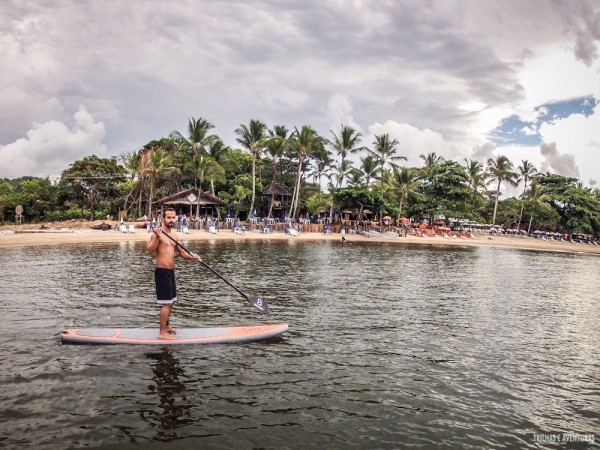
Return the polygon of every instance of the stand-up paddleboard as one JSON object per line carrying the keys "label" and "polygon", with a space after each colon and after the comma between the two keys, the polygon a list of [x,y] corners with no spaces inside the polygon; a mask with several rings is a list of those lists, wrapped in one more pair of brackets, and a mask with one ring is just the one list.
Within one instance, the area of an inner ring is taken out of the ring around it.
{"label": "stand-up paddleboard", "polygon": [[65,343],[86,344],[121,344],[156,345],[205,344],[221,344],[251,342],[270,338],[283,334],[288,328],[288,323],[279,323],[281,324],[232,327],[194,328],[178,328],[176,334],[176,339],[171,340],[158,338],[159,332],[158,328],[79,328],[63,330],[61,334],[61,341]]}

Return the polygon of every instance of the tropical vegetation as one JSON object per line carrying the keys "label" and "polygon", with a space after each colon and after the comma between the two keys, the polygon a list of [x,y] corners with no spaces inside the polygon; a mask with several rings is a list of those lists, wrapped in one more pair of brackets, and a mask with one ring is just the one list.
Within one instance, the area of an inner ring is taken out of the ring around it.
{"label": "tropical vegetation", "polygon": [[[17,205],[23,206],[24,221],[42,221],[81,218],[91,219],[113,217],[123,212],[131,219],[152,216],[154,200],[187,189],[212,193],[225,202],[226,206],[217,211],[218,215],[231,214],[244,219],[255,213],[262,217],[280,217],[320,216],[333,222],[347,216],[360,220],[393,217],[399,223],[401,218],[446,224],[450,219],[504,226],[523,230],[550,229],[571,234],[600,235],[600,191],[585,186],[575,178],[540,172],[526,159],[517,168],[503,155],[483,161],[465,160],[462,164],[432,153],[421,155],[422,165],[411,167],[404,165],[406,158],[400,154],[398,141],[387,134],[376,135],[372,144],[364,143],[362,134],[350,126],[342,125],[325,138],[309,125],[289,129],[283,125],[268,126],[255,118],[235,129],[239,148],[228,147],[214,131],[214,125],[202,117],[189,119],[186,132],[173,131],[169,136],[156,139],[121,157],[102,158],[91,154],[65,168],[58,180],[28,176],[15,179],[0,179],[0,222],[15,222]],[[290,194],[275,205],[274,194],[264,194],[269,185]],[[518,197],[501,198],[502,186],[519,186]]]}

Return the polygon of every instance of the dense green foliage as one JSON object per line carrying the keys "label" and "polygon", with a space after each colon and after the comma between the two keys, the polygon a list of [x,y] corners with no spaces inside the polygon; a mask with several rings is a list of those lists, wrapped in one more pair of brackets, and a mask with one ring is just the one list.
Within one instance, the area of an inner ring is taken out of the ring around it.
{"label": "dense green foliage", "polygon": [[[14,221],[16,205],[24,206],[24,221],[34,221],[115,216],[122,210],[132,219],[152,214],[152,204],[157,198],[191,188],[217,195],[228,204],[219,214],[229,213],[244,219],[256,209],[258,216],[297,217],[308,212],[312,218],[319,214],[335,219],[342,214],[350,214],[356,219],[376,219],[388,215],[396,218],[409,217],[417,221],[459,219],[523,229],[552,229],[567,233],[599,235],[600,231],[600,190],[583,187],[577,179],[551,174],[539,174],[530,162],[524,161],[516,170],[508,159],[501,155],[484,163],[465,159],[464,165],[433,154],[421,155],[424,164],[419,167],[403,167],[400,162],[406,159],[398,150],[399,142],[387,135],[376,136],[370,147],[363,146],[361,134],[348,126],[342,126],[327,140],[308,125],[290,130],[281,124],[271,128],[255,119],[235,130],[240,149],[226,147],[218,136],[212,133],[214,126],[205,119],[191,118],[186,133],[175,131],[168,136],[151,141],[137,151],[114,158],[100,158],[94,155],[76,161],[65,169],[57,183],[45,178],[26,177],[0,180],[0,221]],[[279,209],[273,210],[273,195],[261,195],[272,182],[289,193]],[[524,187],[519,196],[500,200],[501,186],[508,184],[515,186],[521,181]]]}

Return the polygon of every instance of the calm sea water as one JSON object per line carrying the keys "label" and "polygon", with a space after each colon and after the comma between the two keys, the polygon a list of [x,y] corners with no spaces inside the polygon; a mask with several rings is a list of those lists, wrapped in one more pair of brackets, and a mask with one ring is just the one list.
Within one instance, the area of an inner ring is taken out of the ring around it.
{"label": "calm sea water", "polygon": [[57,334],[64,328],[76,326],[153,326],[159,318],[154,304],[153,263],[141,243],[0,249],[1,354],[0,365],[0,448],[163,448],[166,443],[175,448],[528,448],[590,448],[590,443],[547,443],[558,436],[577,434],[594,435],[596,448],[600,439],[599,294],[600,259],[596,256],[485,248],[426,247],[385,244],[290,243],[188,243],[212,266],[247,293],[264,295],[270,302],[271,316],[258,315],[238,294],[200,265],[181,260],[177,272],[180,301],[173,312],[172,325],[186,327],[288,322],[291,330],[280,338],[252,344],[168,347],[61,345]]}

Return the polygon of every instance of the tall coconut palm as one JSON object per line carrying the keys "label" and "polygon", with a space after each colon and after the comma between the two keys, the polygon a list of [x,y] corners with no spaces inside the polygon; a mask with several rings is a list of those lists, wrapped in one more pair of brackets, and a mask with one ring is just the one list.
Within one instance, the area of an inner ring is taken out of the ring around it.
{"label": "tall coconut palm", "polygon": [[179,148],[180,158],[183,163],[183,171],[193,175],[194,179],[195,188],[198,188],[198,180],[195,176],[198,172],[198,164],[200,160],[200,156],[206,154],[209,143],[217,137],[209,133],[215,126],[203,118],[196,119],[192,117],[191,119],[188,119],[188,133],[187,137],[178,131],[174,131],[169,135],[177,144]]}
{"label": "tall coconut palm", "polygon": [[364,180],[365,186],[369,189],[371,179],[372,179],[377,175],[379,168],[379,161],[377,157],[373,155],[369,155],[360,158],[361,164],[360,169],[358,169],[362,175]]}
{"label": "tall coconut palm", "polygon": [[421,169],[422,178],[429,183],[434,183],[433,175],[437,166],[444,162],[444,158],[438,155],[434,152],[431,152],[426,155],[422,154],[421,153],[420,158],[424,161],[424,165]]}
{"label": "tall coconut palm", "polygon": [[384,193],[384,187],[383,178],[386,165],[396,166],[396,162],[402,160],[406,160],[406,157],[397,155],[398,147],[397,149],[399,143],[397,139],[391,139],[389,134],[382,134],[380,135],[375,135],[375,141],[373,142],[374,148],[373,150],[369,149],[367,150],[376,157],[377,157],[380,168],[380,176],[382,177],[381,190],[382,197]]}
{"label": "tall coconut palm", "polygon": [[393,168],[393,180],[395,191],[396,191],[399,205],[398,218],[398,223],[400,222],[400,218],[402,215],[402,210],[405,201],[407,201],[411,198],[417,196],[420,183],[417,171],[412,168]]}
{"label": "tall coconut palm", "polygon": [[340,167],[343,166],[345,160],[348,154],[364,149],[364,147],[358,147],[362,139],[362,134],[350,126],[341,125],[339,136],[331,130],[329,131],[333,134],[333,139],[327,142],[341,158]]}
{"label": "tall coconut palm", "polygon": [[465,169],[467,173],[468,179],[468,183],[473,192],[472,197],[472,206],[475,206],[475,202],[478,194],[481,189],[485,187],[485,177],[484,170],[482,164],[476,161],[465,159],[466,164]]}
{"label": "tall coconut palm", "polygon": [[154,194],[157,184],[158,179],[163,172],[168,172],[174,170],[174,168],[171,164],[170,159],[164,149],[160,147],[151,148],[151,151],[147,153],[147,157],[145,160],[144,171],[149,181],[148,211],[148,217],[152,218],[152,203],[154,199]]}
{"label": "tall coconut palm", "polygon": [[528,235],[531,231],[532,224],[533,222],[534,214],[537,208],[542,205],[547,201],[549,197],[545,194],[542,187],[534,180],[529,189],[529,190],[524,193],[524,197],[527,202],[531,207],[531,213],[527,233]]}
{"label": "tall coconut palm", "polygon": [[223,143],[220,139],[216,138],[210,140],[207,150],[207,154],[221,169],[223,176],[212,177],[206,177],[210,180],[211,190],[211,194],[215,196],[215,182],[226,183],[224,163],[226,159],[227,153],[229,152],[230,148]]}
{"label": "tall coconut palm", "polygon": [[354,168],[348,173],[346,178],[348,182],[348,185],[352,187],[359,187],[365,184],[364,178],[365,178],[363,173],[360,169]]}
{"label": "tall coconut palm", "polygon": [[339,162],[334,162],[331,167],[332,167],[332,177],[335,183],[334,183],[337,188],[341,188],[344,180],[348,177],[349,173],[353,170],[353,166],[352,161],[343,159]]}
{"label": "tall coconut palm", "polygon": [[324,142],[325,142],[312,127],[308,125],[304,125],[301,130],[295,129],[290,142],[290,147],[294,154],[298,160],[295,186],[290,207],[290,217],[295,217],[299,211],[301,181],[305,163],[308,158],[325,154]]}
{"label": "tall coconut palm", "polygon": [[289,130],[283,125],[275,125],[272,129],[268,131],[269,137],[265,144],[265,152],[271,157],[272,167],[273,181],[276,181],[277,165],[279,165],[280,170],[279,184],[282,185],[282,180],[283,176],[281,168],[281,161],[287,148],[289,136]]}
{"label": "tall coconut palm", "polygon": [[211,157],[207,155],[202,155],[198,167],[198,171],[196,175],[198,177],[200,184],[200,188],[206,180],[210,180],[214,186],[214,182],[226,183],[224,168],[216,161]]}
{"label": "tall coconut palm", "polygon": [[500,155],[495,159],[489,158],[487,162],[487,172],[490,182],[497,182],[495,201],[492,223],[493,227],[495,224],[497,210],[499,199],[501,184],[504,180],[512,186],[517,186],[518,174],[513,169],[514,166],[506,156]]}
{"label": "tall coconut palm", "polygon": [[130,176],[130,190],[125,199],[124,210],[128,210],[127,204],[130,197],[133,197],[131,207],[135,202],[134,190],[139,192],[136,195],[138,199],[138,210],[137,217],[141,217],[142,213],[142,196],[144,180],[143,179],[143,171],[141,166],[142,154],[142,150],[134,152],[128,153],[122,156],[123,165],[127,174]]}
{"label": "tall coconut palm", "polygon": [[319,184],[320,187],[322,179],[325,176],[331,179],[332,174],[330,174],[330,170],[335,166],[332,166],[332,159],[327,154],[323,157],[313,160],[312,165],[312,172],[308,175],[312,177],[314,182]]}
{"label": "tall coconut palm", "polygon": [[[523,198],[527,190],[527,186],[528,182],[537,172],[535,166],[527,160],[522,160],[522,164],[518,168],[519,172],[524,183],[522,198]],[[523,212],[524,208],[524,204],[523,200],[522,200],[519,218],[517,226],[518,230],[520,230]]]}
{"label": "tall coconut palm", "polygon": [[262,151],[265,144],[266,138],[267,126],[259,120],[252,119],[248,126],[242,124],[234,131],[238,135],[237,142],[239,143],[252,154],[252,197],[250,207],[250,211],[254,211],[254,206],[256,194],[256,162],[260,157]]}

